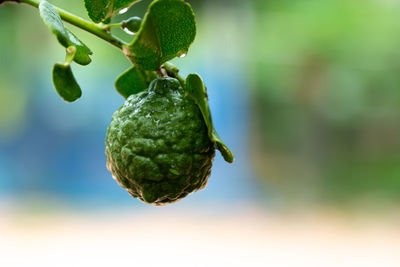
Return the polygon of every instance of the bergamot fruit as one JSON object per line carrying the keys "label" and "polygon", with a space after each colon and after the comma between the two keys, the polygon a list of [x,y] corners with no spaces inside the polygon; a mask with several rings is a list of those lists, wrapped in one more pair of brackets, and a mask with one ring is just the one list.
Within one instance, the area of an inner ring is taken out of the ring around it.
{"label": "bergamot fruit", "polygon": [[190,193],[205,187],[209,178],[215,153],[214,143],[210,141],[207,131],[207,127],[200,110],[193,100],[185,92],[178,80],[171,78],[155,79],[150,85],[148,90],[130,96],[126,101],[114,114],[110,125],[107,130],[106,145],[107,167],[116,181],[134,197],[154,205],[161,205],[174,202],[181,199]]}

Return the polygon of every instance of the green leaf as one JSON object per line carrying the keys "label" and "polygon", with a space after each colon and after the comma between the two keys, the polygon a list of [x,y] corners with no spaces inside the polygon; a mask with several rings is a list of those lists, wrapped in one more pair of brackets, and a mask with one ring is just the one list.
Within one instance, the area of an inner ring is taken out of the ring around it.
{"label": "green leaf", "polygon": [[135,65],[145,70],[157,70],[163,63],[176,57],[187,53],[190,46],[193,42],[196,34],[196,27],[195,16],[190,5],[182,0],[155,0],[149,7],[149,9],[145,16],[141,27],[136,36],[130,45],[124,47],[124,53]]}
{"label": "green leaf", "polygon": [[103,22],[104,23],[109,23],[111,20],[111,18],[118,14],[119,11],[123,9],[128,8],[141,0],[85,0],[84,2],[89,18],[93,21],[97,23]]}
{"label": "green leaf", "polygon": [[69,64],[65,65],[66,64],[56,63],[53,68],[53,83],[57,92],[65,101],[69,102],[73,102],[81,97],[82,93],[81,89],[75,79]]}
{"label": "green leaf", "polygon": [[199,75],[195,74],[189,74],[186,79],[186,89],[191,97],[192,97],[200,109],[208,129],[208,134],[211,141],[215,143],[216,147],[221,153],[224,159],[229,163],[233,163],[234,159],[234,155],[229,149],[222,141],[217,132],[212,121],[211,112],[208,103],[208,98],[205,85],[204,85],[203,81]]}
{"label": "green leaf", "polygon": [[76,54],[74,58],[75,62],[82,65],[86,65],[91,62],[91,58],[88,56],[92,54],[92,51],[76,37],[73,33],[66,29],[57,10],[47,1],[43,0],[39,5],[40,16],[44,22],[56,37],[60,44],[66,48],[72,46],[76,47]]}
{"label": "green leaf", "polygon": [[129,69],[118,77],[115,83],[116,90],[123,96],[127,99],[130,95],[138,93],[148,88],[149,84],[146,80],[146,74],[141,71],[134,66],[133,67]]}

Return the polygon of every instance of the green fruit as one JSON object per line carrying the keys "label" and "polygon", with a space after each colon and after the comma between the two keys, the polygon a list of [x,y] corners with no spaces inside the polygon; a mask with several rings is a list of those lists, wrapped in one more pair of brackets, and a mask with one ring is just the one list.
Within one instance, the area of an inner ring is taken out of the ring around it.
{"label": "green fruit", "polygon": [[133,196],[147,203],[161,205],[177,201],[192,192],[204,188],[210,175],[215,152],[214,143],[210,141],[207,132],[207,128],[200,110],[193,100],[189,97],[176,79],[171,78],[155,79],[146,91],[130,96],[123,105],[114,114],[110,125],[107,130],[106,145],[107,166],[116,181]]}
{"label": "green fruit", "polygon": [[125,28],[134,33],[138,32],[140,28],[142,23],[142,19],[139,17],[132,17],[127,20],[123,21],[122,24],[123,28]]}

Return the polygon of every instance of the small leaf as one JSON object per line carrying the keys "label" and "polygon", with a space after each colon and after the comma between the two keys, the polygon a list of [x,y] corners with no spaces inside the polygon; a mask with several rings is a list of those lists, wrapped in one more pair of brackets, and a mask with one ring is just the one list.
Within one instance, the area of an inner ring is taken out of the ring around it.
{"label": "small leaf", "polygon": [[190,5],[182,0],[155,0],[149,7],[149,9],[145,16],[141,27],[136,36],[130,45],[124,47],[124,53],[135,65],[145,70],[157,70],[163,63],[176,57],[187,53],[190,46],[193,42],[196,34],[196,27],[195,16]]}
{"label": "small leaf", "polygon": [[208,99],[207,95],[206,88],[200,76],[196,74],[189,74],[186,79],[186,89],[191,97],[192,97],[198,106],[202,114],[208,129],[208,134],[211,141],[215,143],[216,147],[221,153],[226,162],[232,163],[234,160],[234,155],[225,144],[224,144],[216,131],[212,121],[211,112],[208,103]]}
{"label": "small leaf", "polygon": [[69,102],[73,102],[80,98],[82,94],[81,88],[76,81],[73,74],[70,66],[59,63],[56,63],[53,68],[53,83],[57,92],[65,101]]}
{"label": "small leaf", "polygon": [[123,96],[127,99],[130,95],[138,93],[148,88],[149,84],[146,80],[146,76],[143,72],[139,70],[134,66],[133,67],[129,69],[118,77],[115,83],[116,90]]}
{"label": "small leaf", "polygon": [[57,10],[47,1],[43,0],[39,5],[39,9],[41,17],[44,22],[52,32],[57,38],[60,44],[66,48],[72,46],[76,47],[76,54],[74,58],[75,62],[82,65],[88,65],[91,61],[89,55],[91,55],[92,51],[76,37],[73,33],[66,29]]}
{"label": "small leaf", "polygon": [[85,0],[84,2],[89,18],[96,23],[102,22],[108,24],[111,20],[111,18],[118,14],[119,11],[129,7],[141,0]]}

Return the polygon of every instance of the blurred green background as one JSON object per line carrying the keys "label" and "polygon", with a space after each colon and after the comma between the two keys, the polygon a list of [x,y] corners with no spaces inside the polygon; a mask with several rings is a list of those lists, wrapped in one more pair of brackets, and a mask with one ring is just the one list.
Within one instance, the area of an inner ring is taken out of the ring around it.
{"label": "blurred green background", "polygon": [[400,56],[400,24],[397,17],[400,1],[311,1],[259,1],[255,5],[257,11],[250,51],[256,52],[251,59],[252,133],[252,154],[254,166],[261,177],[265,177],[266,185],[277,189],[278,194],[284,192],[286,196],[331,203],[348,204],[357,202],[386,204],[400,199]]}
{"label": "blurred green background", "polygon": [[[54,63],[63,61],[65,52],[42,22],[36,9],[24,5],[4,4],[0,9],[0,266],[121,266],[129,263],[146,266],[333,266],[400,266],[399,244],[400,160],[400,0],[277,0],[190,0],[198,21],[198,32],[195,42],[185,58],[173,60],[184,76],[197,71],[206,81],[214,123],[221,137],[235,154],[236,160],[231,166],[217,153],[208,186],[175,204],[160,208],[153,207],[134,199],[114,181],[105,166],[104,143],[105,133],[113,113],[125,100],[114,90],[114,79],[131,65],[121,52],[104,42],[72,26],[67,26],[94,51],[93,62],[86,67],[73,65],[73,71],[83,90],[83,97],[73,104],[64,103],[54,90],[51,80],[51,70]],[[50,0],[52,4],[87,18],[81,0]],[[117,22],[133,15],[143,16],[150,1],[144,0],[113,21]],[[133,37],[115,28],[112,32],[128,42]]]}
{"label": "blurred green background", "polygon": [[[231,146],[237,157],[234,165],[225,164],[218,155],[208,190],[195,197],[196,201],[231,201],[242,200],[287,207],[311,204],[340,206],[378,204],[382,207],[397,205],[400,198],[400,49],[399,1],[353,0],[341,0],[325,2],[315,0],[299,1],[191,1],[198,18],[198,35],[187,58],[174,60],[184,74],[197,71],[204,77],[208,85],[214,120],[224,140]],[[133,202],[114,183],[104,165],[104,133],[113,111],[124,101],[113,88],[113,82],[130,64],[118,50],[82,31],[69,26],[94,52],[92,64],[87,67],[74,66],[74,70],[84,92],[83,98],[74,104],[65,104],[52,89],[50,70],[55,62],[63,60],[64,52],[41,21],[36,11],[30,7],[6,4],[0,8],[0,193],[5,196],[52,196],[72,203],[77,199],[90,199],[102,205],[116,201]],[[54,4],[86,17],[81,1],[51,1]],[[149,1],[142,1],[127,13],[116,17],[116,22],[136,14],[142,16]],[[128,41],[132,37],[116,29],[115,34]]]}

